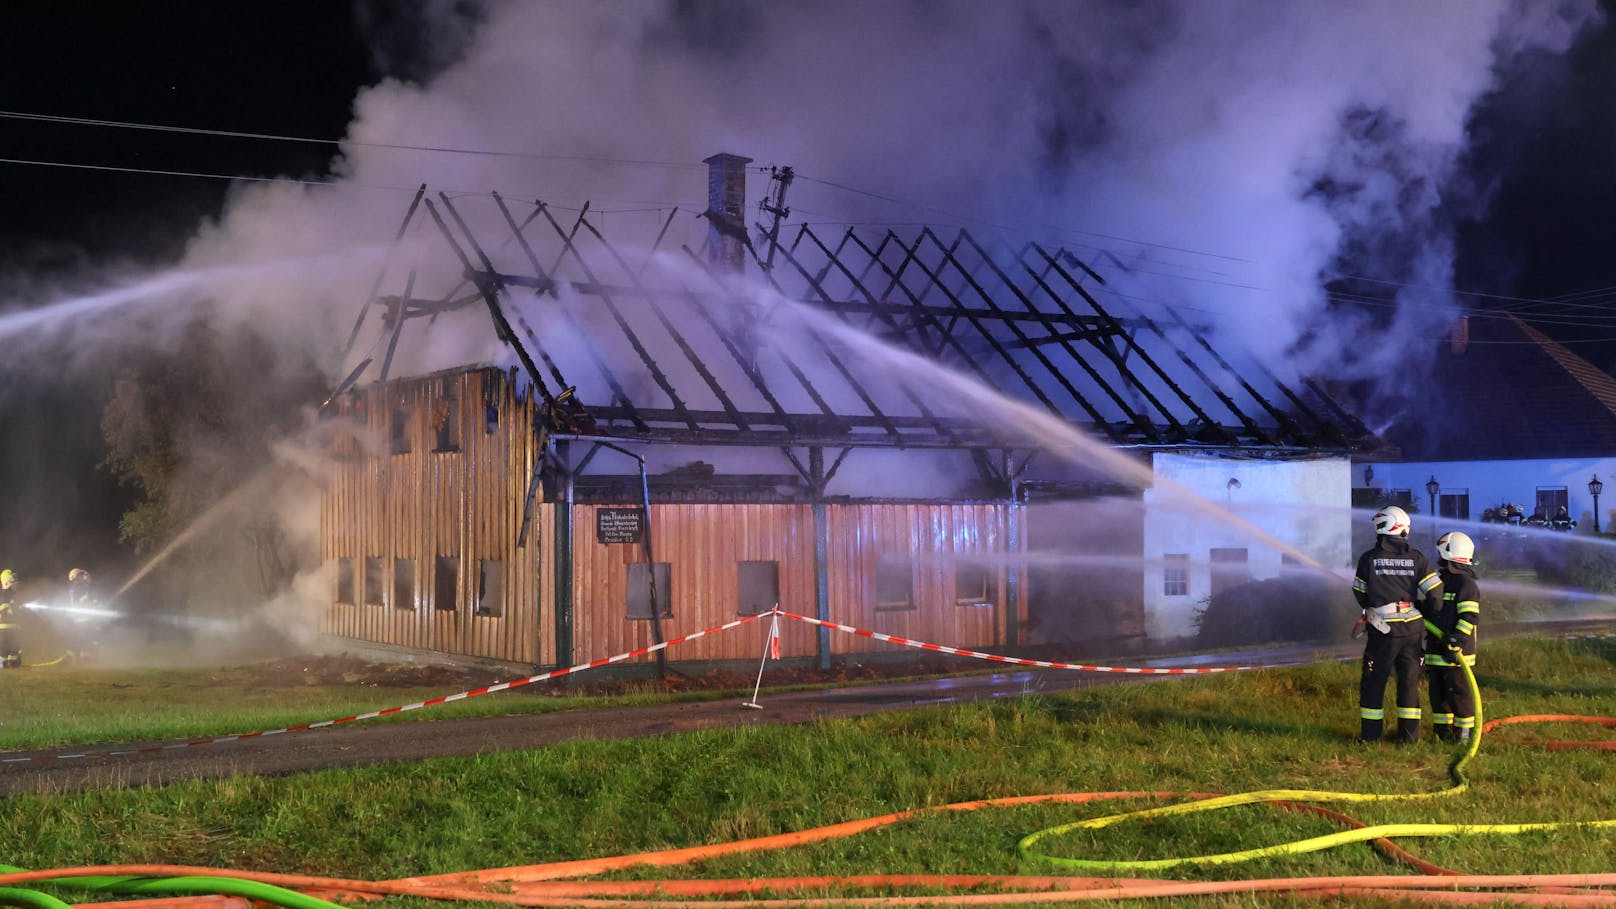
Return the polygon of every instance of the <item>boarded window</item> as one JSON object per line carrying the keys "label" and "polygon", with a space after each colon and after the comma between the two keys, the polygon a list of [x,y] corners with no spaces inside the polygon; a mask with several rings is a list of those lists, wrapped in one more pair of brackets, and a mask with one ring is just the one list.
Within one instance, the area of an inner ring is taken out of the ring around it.
{"label": "boarded window", "polygon": [[446,378],[443,382],[441,399],[434,405],[435,443],[434,450],[441,452],[454,452],[460,450],[460,418],[461,414],[459,389],[454,380]]}
{"label": "boarded window", "polygon": [[392,410],[390,427],[391,433],[391,453],[396,454],[410,453],[411,445],[408,429],[409,410],[403,406],[397,406]]}
{"label": "boarded window", "polygon": [[412,610],[416,609],[415,594],[415,561],[411,559],[393,559],[393,607],[402,610]]}
{"label": "boarded window", "polygon": [[770,612],[779,601],[779,565],[777,561],[739,561],[738,566],[739,615],[755,615]]}
{"label": "boarded window", "polygon": [[878,562],[876,580],[876,609],[881,610],[901,610],[914,609],[913,592],[913,568],[910,560],[891,557],[884,557]]}
{"label": "boarded window", "polygon": [[434,608],[440,611],[454,612],[458,608],[459,588],[459,558],[454,556],[438,556],[435,561],[434,578]]}
{"label": "boarded window", "polygon": [[386,578],[383,566],[383,560],[379,557],[366,556],[364,564],[364,601],[366,605],[380,606],[384,604]]}
{"label": "boarded window", "polygon": [[353,558],[341,557],[336,560],[336,591],[335,602],[341,604],[352,605],[356,604],[355,593]]}
{"label": "boarded window", "polygon": [[648,620],[652,618],[650,580],[654,577],[656,602],[659,618],[671,618],[671,563],[654,563],[654,570],[648,572],[646,563],[636,562],[628,565],[626,614],[629,620]]}
{"label": "boarded window", "polygon": [[992,607],[993,601],[990,592],[991,573],[986,565],[969,561],[957,561],[955,567],[955,601],[958,605],[966,606]]}
{"label": "boarded window", "polygon": [[475,614],[479,616],[492,617],[503,616],[504,604],[502,563],[498,560],[480,560],[479,567],[478,599]]}
{"label": "boarded window", "polygon": [[1163,595],[1168,596],[1187,596],[1189,592],[1189,554],[1164,554]]}

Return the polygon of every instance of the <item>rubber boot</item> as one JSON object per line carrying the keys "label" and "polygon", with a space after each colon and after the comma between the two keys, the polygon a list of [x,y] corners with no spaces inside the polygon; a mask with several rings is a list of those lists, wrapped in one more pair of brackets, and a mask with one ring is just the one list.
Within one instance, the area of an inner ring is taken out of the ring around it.
{"label": "rubber boot", "polygon": [[1468,728],[1464,728],[1457,731],[1456,741],[1460,743],[1468,743],[1471,739],[1472,730]]}
{"label": "rubber boot", "polygon": [[1438,741],[1447,742],[1457,741],[1457,732],[1452,724],[1444,723],[1433,725],[1433,734]]}
{"label": "rubber boot", "polygon": [[1360,730],[1357,741],[1364,743],[1375,743],[1381,740],[1383,733],[1383,720],[1360,719]]}
{"label": "rubber boot", "polygon": [[1421,724],[1419,719],[1399,719],[1397,742],[1401,744],[1414,744],[1419,741]]}

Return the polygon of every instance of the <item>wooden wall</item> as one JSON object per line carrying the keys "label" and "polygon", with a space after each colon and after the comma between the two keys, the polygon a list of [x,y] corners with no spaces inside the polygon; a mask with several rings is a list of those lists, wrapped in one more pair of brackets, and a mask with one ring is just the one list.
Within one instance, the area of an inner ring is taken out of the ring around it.
{"label": "wooden wall", "polygon": [[[544,583],[549,561],[546,514],[536,512],[525,547],[516,546],[524,499],[532,465],[532,407],[497,370],[478,370],[413,379],[367,388],[336,403],[337,457],[322,508],[322,547],[332,599],[321,630],[336,635],[408,647],[537,664],[555,658],[548,625],[541,624],[541,609],[554,597]],[[504,596],[497,615],[478,615],[476,609],[482,561],[498,561]],[[457,598],[450,609],[434,601],[437,556],[458,557]],[[393,581],[394,559],[413,559],[414,598],[410,604],[395,603]],[[383,567],[383,605],[366,605],[365,558],[380,557]],[[355,603],[337,603],[337,562],[341,558],[352,559]],[[457,427],[455,450],[438,450],[440,421],[453,419]],[[406,416],[402,432],[410,450],[396,453],[392,426],[396,410]],[[499,418],[491,427],[486,417],[488,402],[496,406]]]}
{"label": "wooden wall", "polygon": [[[556,666],[552,527],[553,504],[535,503],[526,546],[517,547],[523,504],[534,463],[532,401],[513,392],[515,383],[497,370],[485,369],[404,380],[360,390],[334,403],[337,457],[322,508],[322,547],[331,597],[320,628],[336,636],[535,665]],[[960,604],[955,587],[957,562],[1007,547],[1006,505],[828,504],[829,613],[832,621],[938,643],[977,648],[1004,646],[1007,564],[988,565],[988,606]],[[678,504],[652,505],[651,524],[655,561],[670,563],[672,615],[661,622],[664,640],[722,624],[739,616],[738,562],[778,561],[780,606],[787,611],[815,615],[813,509],[807,504]],[[628,565],[646,560],[642,545],[597,543],[594,505],[574,505],[573,663],[606,657],[655,643],[651,621],[627,618]],[[669,652],[669,660],[748,660],[760,657],[768,619],[749,627],[683,644]],[[908,568],[913,591],[910,606],[878,607],[877,573],[884,559]],[[482,560],[500,561],[505,592],[498,616],[477,615],[478,574]],[[434,601],[436,557],[458,556],[458,596],[450,609]],[[804,657],[816,654],[817,629],[788,621],[783,624],[782,655]],[[832,653],[898,652],[893,645],[831,631]],[[393,560],[413,560],[413,603],[394,602]],[[382,559],[383,605],[366,605],[365,558]],[[337,560],[352,559],[354,603],[338,602]],[[456,450],[438,450],[438,422],[449,419],[458,427]],[[403,413],[408,452],[396,452],[392,427],[395,412]],[[500,419],[490,427],[484,403],[496,406]]]}
{"label": "wooden wall", "polygon": [[[922,640],[967,647],[1003,646],[1006,567],[1001,559],[989,568],[989,607],[958,604],[955,588],[955,565],[962,559],[1005,547],[1007,506],[998,505],[847,504],[829,506],[829,616],[831,621]],[[721,624],[739,616],[738,561],[779,561],[780,608],[803,615],[815,616],[813,516],[810,505],[711,505],[652,505],[652,538],[655,561],[670,563],[673,616],[662,622],[665,639]],[[642,545],[596,543],[594,506],[575,507],[575,648],[578,661],[613,655],[653,644],[651,621],[627,619],[627,565],[646,559]],[[680,645],[669,654],[675,660],[758,659],[764,638],[762,627],[730,632]],[[878,608],[876,593],[877,568],[884,557],[911,568],[912,608]],[[790,621],[783,626],[782,656],[810,656],[816,654],[816,627]],[[894,645],[833,631],[830,638],[833,653],[898,650]]]}

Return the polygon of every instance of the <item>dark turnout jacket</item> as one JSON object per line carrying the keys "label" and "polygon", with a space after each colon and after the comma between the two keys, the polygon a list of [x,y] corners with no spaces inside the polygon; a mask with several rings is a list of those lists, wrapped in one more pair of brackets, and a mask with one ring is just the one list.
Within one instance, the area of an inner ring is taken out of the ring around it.
{"label": "dark turnout jacket", "polygon": [[1442,607],[1435,613],[1427,617],[1431,625],[1442,633],[1440,640],[1435,634],[1428,636],[1426,647],[1426,666],[1457,666],[1447,649],[1450,643],[1460,645],[1465,664],[1475,665],[1477,627],[1480,620],[1480,600],[1479,587],[1472,566],[1445,561],[1441,570],[1444,591]]}
{"label": "dark turnout jacket", "polygon": [[1411,546],[1404,537],[1377,535],[1376,545],[1362,554],[1358,561],[1353,590],[1359,606],[1365,610],[1371,626],[1382,633],[1401,637],[1424,634],[1422,619],[1425,613],[1436,614],[1443,601],[1442,580],[1421,552]]}

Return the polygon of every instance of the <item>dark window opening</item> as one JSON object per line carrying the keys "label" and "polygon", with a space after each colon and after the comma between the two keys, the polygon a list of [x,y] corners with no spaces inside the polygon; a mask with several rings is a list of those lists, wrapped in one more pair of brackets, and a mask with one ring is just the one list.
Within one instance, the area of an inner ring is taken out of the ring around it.
{"label": "dark window opening", "polygon": [[498,430],[500,419],[500,412],[495,391],[495,384],[491,377],[484,382],[484,422],[485,434],[493,434]]}
{"label": "dark window opening", "polygon": [[1560,486],[1556,487],[1538,487],[1536,491],[1536,514],[1541,515],[1544,520],[1551,521],[1557,517],[1564,519],[1568,513],[1568,494],[1567,487]]}
{"label": "dark window opening", "polygon": [[1187,596],[1189,592],[1189,554],[1164,554],[1163,596]]}
{"label": "dark window opening", "polygon": [[910,560],[888,557],[878,561],[876,579],[876,610],[906,610],[915,608],[913,597],[913,570]]}
{"label": "dark window opening", "polygon": [[991,573],[987,566],[980,563],[965,561],[957,561],[955,568],[955,601],[957,605],[983,607],[993,606],[993,600],[990,594]]}
{"label": "dark window opening", "polygon": [[416,608],[415,595],[415,561],[411,559],[393,559],[393,606],[398,610],[412,611]]}
{"label": "dark window opening", "polygon": [[738,566],[739,615],[756,615],[770,612],[779,603],[779,563],[775,561],[739,561]]}
{"label": "dark window opening", "polygon": [[1438,517],[1462,520],[1468,520],[1470,516],[1470,507],[1468,489],[1443,489],[1438,496]]}
{"label": "dark window opening", "polygon": [[366,605],[380,606],[384,605],[385,587],[385,576],[382,558],[366,556],[364,564],[364,601]]}
{"label": "dark window opening", "polygon": [[434,450],[440,452],[454,452],[460,450],[460,419],[461,413],[459,391],[458,387],[452,379],[444,379],[442,387],[442,398],[434,406],[434,417],[436,438]]}
{"label": "dark window opening", "polygon": [[636,562],[628,565],[626,612],[629,620],[648,620],[652,618],[650,580],[654,577],[657,614],[660,618],[671,618],[671,563],[659,562],[654,564],[654,570],[648,572],[646,563]]}
{"label": "dark window opening", "polygon": [[479,566],[479,575],[478,598],[475,615],[487,617],[500,617],[503,613],[503,581],[502,566],[500,560],[481,560]]}
{"label": "dark window opening", "polygon": [[459,558],[454,556],[439,556],[435,558],[434,581],[434,606],[435,610],[452,612],[457,610],[459,593]]}
{"label": "dark window opening", "polygon": [[1217,598],[1222,591],[1250,582],[1251,577],[1248,561],[1249,556],[1247,548],[1214,548],[1210,549],[1211,573],[1211,596]]}
{"label": "dark window opening", "polygon": [[336,602],[340,604],[355,605],[355,584],[353,560],[348,557],[341,557],[336,560]]}
{"label": "dark window opening", "polygon": [[408,431],[408,420],[409,412],[406,407],[398,406],[393,409],[391,416],[391,453],[396,454],[402,454],[411,452],[411,444]]}

